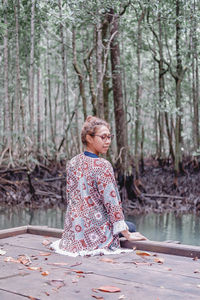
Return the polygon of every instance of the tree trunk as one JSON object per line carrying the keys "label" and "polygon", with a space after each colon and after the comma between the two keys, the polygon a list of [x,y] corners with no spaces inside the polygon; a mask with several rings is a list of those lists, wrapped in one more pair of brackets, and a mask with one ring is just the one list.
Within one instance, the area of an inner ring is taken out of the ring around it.
{"label": "tree trunk", "polygon": [[140,113],[141,111],[140,102],[142,94],[141,71],[141,53],[142,33],[141,25],[142,21],[144,18],[145,14],[145,10],[143,10],[139,19],[138,18],[137,37],[137,75],[136,94],[136,111],[135,130],[135,160],[136,176],[136,180],[140,179],[139,178],[140,171],[139,170],[139,154],[140,134]]}
{"label": "tree trunk", "polygon": [[[154,60],[153,64],[154,74],[153,78],[154,88],[154,93],[153,93],[155,101],[154,106],[155,104],[154,115],[154,125],[155,139],[156,155],[156,157],[159,157],[159,153],[158,140],[158,122],[157,109],[156,105],[157,107],[157,88],[156,75],[157,77],[156,70],[156,61]],[[155,38],[153,39],[154,45],[154,50],[155,48]]]}
{"label": "tree trunk", "polygon": [[15,17],[16,35],[16,74],[17,78],[16,87],[16,96],[21,117],[22,133],[24,138],[25,136],[25,127],[24,110],[24,103],[22,97],[22,87],[21,82],[20,67],[19,48],[19,31],[18,12],[18,7],[20,7],[19,2],[19,0],[15,0],[15,7],[14,5]]}
{"label": "tree trunk", "polygon": [[[7,0],[3,0],[5,1],[3,3],[5,7],[4,16],[5,31],[4,36],[4,98],[4,109],[5,115],[4,124],[5,128],[4,135],[5,133],[4,139],[4,143],[6,147],[5,151],[3,151],[4,155],[8,150],[10,160],[9,164],[13,165],[12,156],[12,142],[11,135],[12,137],[11,128],[11,116],[10,111],[11,107],[9,93],[9,79],[8,72],[9,68],[8,55],[8,30],[7,11],[7,7],[8,5]],[[3,158],[2,155],[0,160],[1,162]]]}
{"label": "tree trunk", "polygon": [[103,72],[102,59],[103,55],[102,36],[102,24],[99,20],[99,22],[97,26],[97,48],[96,46],[97,52],[97,93],[97,113],[100,118],[104,119],[104,108],[103,89]]}
{"label": "tree trunk", "polygon": [[[93,65],[92,67],[93,61],[93,56],[92,56],[94,48],[92,48],[87,54],[85,58],[84,59],[84,63],[88,73],[89,79],[89,86],[91,95],[91,99],[92,109],[93,115],[97,115],[97,97],[95,88],[94,84],[93,71]],[[95,39],[94,43],[96,44],[96,38]],[[95,32],[96,33],[96,30],[95,28]],[[96,37],[96,34],[95,35],[95,37]]]}
{"label": "tree trunk", "polygon": [[75,28],[73,28],[72,33],[72,39],[73,57],[73,65],[76,72],[78,76],[79,82],[79,87],[80,93],[82,100],[83,111],[84,119],[86,119],[87,115],[87,102],[85,94],[84,79],[83,75],[77,61],[76,48],[76,41],[75,32]]}
{"label": "tree trunk", "polygon": [[162,27],[161,18],[161,14],[159,11],[158,16],[159,36],[159,58],[160,56],[159,63],[159,81],[158,79],[159,87],[159,98],[160,108],[158,117],[159,133],[159,157],[162,161],[163,160],[165,155],[164,146],[164,114],[162,111],[163,107],[162,106],[164,98],[164,78],[165,70],[163,64],[163,52],[162,33]]}
{"label": "tree trunk", "polygon": [[198,43],[197,37],[197,33],[196,8],[196,2],[197,1],[193,0],[193,14],[192,18],[195,20],[193,20],[192,33],[192,78],[192,87],[193,103],[194,123],[194,149],[196,152],[199,147],[200,143],[199,126],[199,86],[198,57],[197,43]]}
{"label": "tree trunk", "polygon": [[123,174],[126,174],[128,165],[127,158],[128,151],[127,130],[127,126],[125,120],[125,114],[123,104],[122,84],[122,80],[120,66],[120,52],[119,43],[117,39],[117,33],[119,29],[118,24],[119,15],[115,14],[112,8],[109,13],[109,22],[111,26],[110,32],[111,36],[115,33],[115,37],[112,40],[110,46],[111,59],[112,79],[113,93],[114,103],[115,121],[117,148],[118,155],[120,158],[119,168]]}
{"label": "tree trunk", "polygon": [[[107,122],[109,122],[109,96],[110,90],[109,86],[108,67],[108,56],[107,58],[105,54],[106,54],[104,50],[103,52],[103,57],[102,55],[103,64],[105,64],[105,73],[103,77],[103,90],[104,108],[104,117]],[[107,41],[108,35],[109,24],[107,18],[105,18],[105,19],[102,26],[102,41],[103,47],[107,52],[109,46]]]}
{"label": "tree trunk", "polygon": [[40,66],[38,63],[37,76],[37,154],[38,158],[39,158],[41,147],[41,124],[40,126],[41,118],[41,110],[40,93],[41,95],[40,90],[40,79],[41,81],[40,74]]}
{"label": "tree trunk", "polygon": [[34,145],[34,51],[35,31],[35,0],[32,0],[31,13],[31,44],[30,59],[29,78],[29,100],[30,118],[30,128],[31,138]]}
{"label": "tree trunk", "polygon": [[49,38],[47,34],[47,36],[47,69],[47,85],[48,95],[49,113],[50,129],[51,135],[51,139],[53,144],[54,150],[55,148],[55,141],[53,119],[52,105],[51,88],[51,80],[50,63],[50,55]]}
{"label": "tree trunk", "polygon": [[176,85],[176,108],[177,110],[176,115],[175,136],[175,172],[176,176],[178,175],[180,171],[180,167],[182,167],[182,161],[181,142],[181,113],[182,109],[181,102],[181,82],[183,78],[183,72],[182,61],[180,51],[180,38],[181,33],[180,20],[179,21],[180,15],[180,0],[176,0],[176,75],[175,79]]}
{"label": "tree trunk", "polygon": [[[70,120],[70,111],[68,95],[68,80],[67,71],[66,52],[64,36],[64,32],[62,22],[63,22],[62,1],[63,0],[60,0],[58,1],[59,5],[60,23],[60,29],[61,47],[61,54],[62,72],[63,91],[64,115],[64,129],[68,128],[67,127],[67,119]],[[65,131],[67,135],[66,135],[65,139],[66,143],[66,147],[68,147],[68,135],[66,131]]]}

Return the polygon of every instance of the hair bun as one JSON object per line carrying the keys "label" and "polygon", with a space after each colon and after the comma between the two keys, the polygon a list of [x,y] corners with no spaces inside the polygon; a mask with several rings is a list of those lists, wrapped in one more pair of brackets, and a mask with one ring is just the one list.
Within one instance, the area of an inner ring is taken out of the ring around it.
{"label": "hair bun", "polygon": [[89,115],[86,119],[86,122],[91,122],[95,120],[96,118],[93,116]]}

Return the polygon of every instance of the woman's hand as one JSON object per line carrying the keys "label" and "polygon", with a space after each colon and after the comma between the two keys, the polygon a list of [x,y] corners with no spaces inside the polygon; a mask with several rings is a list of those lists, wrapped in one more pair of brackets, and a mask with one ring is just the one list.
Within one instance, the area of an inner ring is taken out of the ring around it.
{"label": "woman's hand", "polygon": [[147,240],[147,238],[138,232],[132,232],[134,233],[129,233],[129,235],[127,239],[130,241],[140,241]]}
{"label": "woman's hand", "polygon": [[122,234],[127,240],[132,241],[138,241],[147,240],[147,238],[143,236],[143,235],[138,232],[133,232],[131,233],[127,230],[125,230],[121,232]]}

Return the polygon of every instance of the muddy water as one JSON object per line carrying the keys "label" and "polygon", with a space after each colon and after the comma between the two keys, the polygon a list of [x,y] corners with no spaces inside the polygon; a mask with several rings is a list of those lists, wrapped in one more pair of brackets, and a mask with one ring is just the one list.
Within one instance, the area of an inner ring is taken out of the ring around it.
{"label": "muddy water", "polygon": [[[189,244],[193,245],[200,246],[200,217],[192,214],[188,214],[177,216],[172,213],[168,213],[160,215],[151,213],[153,214],[143,215],[127,216],[127,220],[132,221],[136,224],[137,230],[139,231],[147,237],[152,240],[159,241],[164,241],[168,240],[179,241],[184,244]],[[46,225],[50,227],[59,228],[63,228],[64,221],[65,215],[65,211],[58,208],[48,209],[40,209],[34,210],[26,208],[17,208],[0,207],[0,229],[15,227],[29,224],[32,225]]]}

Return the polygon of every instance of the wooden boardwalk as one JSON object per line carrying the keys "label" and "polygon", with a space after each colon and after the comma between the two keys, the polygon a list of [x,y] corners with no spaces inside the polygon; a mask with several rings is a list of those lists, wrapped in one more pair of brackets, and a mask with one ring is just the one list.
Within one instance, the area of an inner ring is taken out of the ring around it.
{"label": "wooden boardwalk", "polygon": [[[22,300],[26,298],[31,299],[53,299],[66,300],[83,299],[88,300],[92,299],[111,300],[123,299],[130,300],[179,300],[200,299],[200,247],[197,247],[149,242],[139,242],[133,244],[136,248],[144,249],[140,251],[136,250],[130,253],[125,253],[118,255],[107,255],[91,257],[79,257],[75,258],[59,255],[50,250],[48,243],[53,241],[61,235],[61,230],[54,230],[46,228],[29,227],[25,226],[19,229],[0,230],[0,300]],[[183,256],[161,253],[164,252],[185,255],[188,257]],[[132,247],[133,245],[124,241],[123,245]],[[115,287],[117,292],[111,292],[111,287]],[[146,250],[153,250],[153,252],[146,252]]]}

